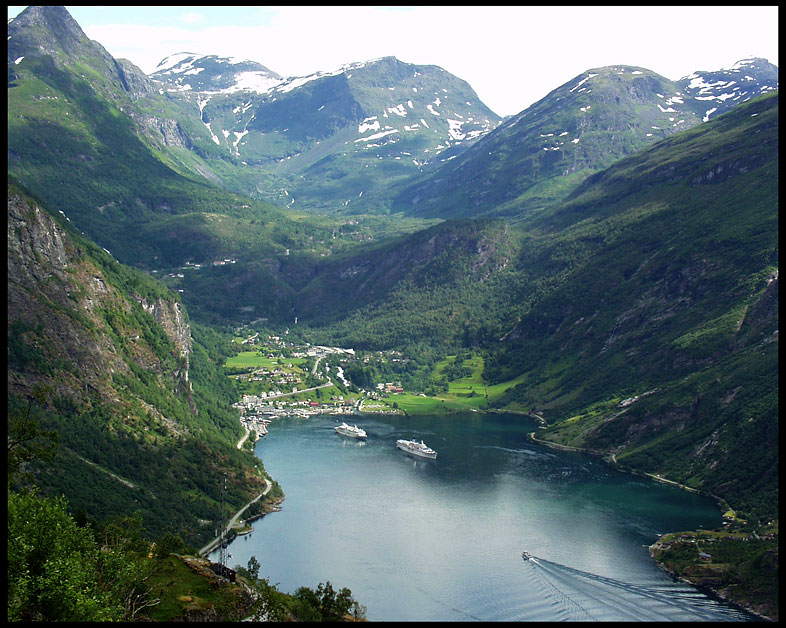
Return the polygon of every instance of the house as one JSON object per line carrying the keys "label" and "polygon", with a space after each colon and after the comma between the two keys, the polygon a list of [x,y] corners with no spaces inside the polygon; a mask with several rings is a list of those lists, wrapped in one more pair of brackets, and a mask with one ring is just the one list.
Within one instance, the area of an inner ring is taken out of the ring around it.
{"label": "house", "polygon": [[211,563],[210,568],[216,574],[225,578],[231,582],[236,582],[236,571],[223,565],[219,563]]}
{"label": "house", "polygon": [[704,552],[699,551],[699,557],[701,560],[710,561],[713,557],[709,554]]}

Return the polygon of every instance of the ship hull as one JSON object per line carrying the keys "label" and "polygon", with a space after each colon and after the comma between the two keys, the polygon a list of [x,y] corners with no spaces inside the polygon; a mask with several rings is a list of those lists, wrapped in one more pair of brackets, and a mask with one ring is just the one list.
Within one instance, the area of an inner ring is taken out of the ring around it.
{"label": "ship hull", "polygon": [[397,443],[397,447],[403,451],[412,455],[424,458],[431,459],[436,459],[437,455],[436,452],[432,453],[429,453],[409,448],[405,445]]}
{"label": "ship hull", "polygon": [[341,435],[353,438],[360,439],[365,439],[367,434],[359,434],[355,432],[343,430],[340,428],[335,428],[337,433]]}

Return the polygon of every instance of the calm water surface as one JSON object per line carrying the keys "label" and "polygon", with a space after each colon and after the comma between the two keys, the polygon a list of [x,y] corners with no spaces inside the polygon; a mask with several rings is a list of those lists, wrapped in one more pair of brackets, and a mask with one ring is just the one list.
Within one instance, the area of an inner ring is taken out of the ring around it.
{"label": "calm water surface", "polygon": [[[365,442],[339,436],[333,429],[340,421],[331,416],[275,420],[269,427],[269,434],[256,445],[256,454],[286,493],[283,509],[254,523],[254,532],[231,543],[229,565],[245,565],[253,554],[261,563],[260,574],[288,592],[330,580],[336,589],[348,586],[371,620],[503,620],[507,621],[748,620],[750,616],[709,598],[690,586],[674,582],[651,561],[646,548],[663,532],[719,526],[722,516],[712,501],[674,488],[613,471],[595,459],[581,454],[552,450],[526,442],[526,433],[535,429],[533,421],[519,416],[472,414],[446,417],[352,417],[369,435]],[[395,448],[396,438],[419,438],[438,451],[438,460],[418,459]],[[528,550],[536,559],[523,562],[521,550]]]}

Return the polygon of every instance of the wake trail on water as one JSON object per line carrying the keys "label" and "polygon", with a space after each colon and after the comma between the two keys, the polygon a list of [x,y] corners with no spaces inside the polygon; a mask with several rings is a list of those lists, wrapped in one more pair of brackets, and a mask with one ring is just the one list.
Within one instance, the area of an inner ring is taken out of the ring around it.
{"label": "wake trail on water", "polygon": [[[583,571],[544,559],[531,557],[527,562],[533,566],[549,591],[556,591],[558,597],[566,606],[570,615],[577,620],[588,620],[607,619],[610,611],[622,619],[645,621],[657,621],[671,618],[685,620],[707,618],[702,612],[691,608],[689,603],[701,597],[687,590],[671,587],[630,583]],[[600,617],[593,617],[592,609],[596,609]]]}
{"label": "wake trail on water", "polygon": [[[541,570],[536,570],[536,574],[544,585],[550,591],[545,595],[548,597],[555,597],[566,609],[569,615],[565,620],[574,621],[593,621],[594,619],[586,609],[578,603],[573,600],[548,580],[544,575]],[[529,559],[537,565],[536,559]]]}

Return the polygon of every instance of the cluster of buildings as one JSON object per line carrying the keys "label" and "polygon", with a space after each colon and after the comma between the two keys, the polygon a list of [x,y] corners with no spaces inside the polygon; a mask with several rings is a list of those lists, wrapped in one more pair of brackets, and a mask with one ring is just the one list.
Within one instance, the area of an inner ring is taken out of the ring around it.
{"label": "cluster of buildings", "polygon": [[404,393],[404,388],[400,384],[389,382],[385,383],[378,383],[375,388],[379,391],[389,393]]}
{"label": "cluster of buildings", "polygon": [[241,410],[241,422],[246,429],[256,431],[260,434],[267,434],[266,426],[275,418],[285,416],[295,416],[306,417],[318,414],[347,414],[356,406],[355,402],[338,397],[333,397],[328,405],[313,401],[304,400],[280,401],[272,401],[271,396],[265,397],[258,395],[243,395],[242,400],[232,405]]}

